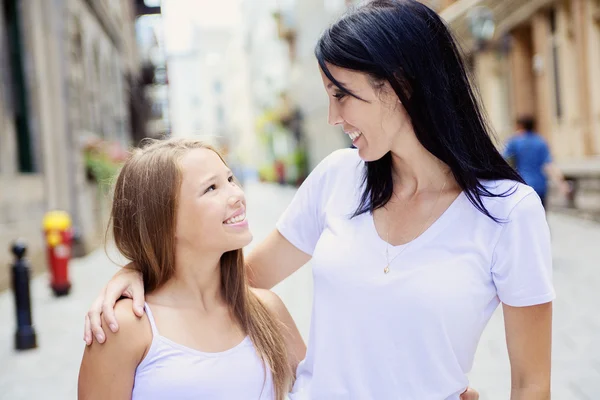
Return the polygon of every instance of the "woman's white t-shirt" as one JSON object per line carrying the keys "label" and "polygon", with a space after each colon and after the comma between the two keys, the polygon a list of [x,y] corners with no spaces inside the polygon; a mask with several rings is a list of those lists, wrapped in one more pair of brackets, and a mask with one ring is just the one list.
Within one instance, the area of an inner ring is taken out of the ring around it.
{"label": "woman's white t-shirt", "polygon": [[[411,243],[404,253],[393,261],[389,273],[384,275],[386,243],[378,235],[370,212],[351,218],[360,200],[364,165],[356,150],[346,149],[334,152],[318,165],[299,189],[292,202],[276,225],[279,232],[297,248],[312,256],[314,291],[311,329],[306,358],[298,367],[296,384],[289,398],[296,400],[399,400],[456,400],[468,385],[466,374],[471,368],[477,344],[485,326],[500,302],[517,307],[546,303],[554,299],[549,231],[540,199],[530,187],[513,181],[485,181],[486,187],[495,193],[509,193],[506,197],[483,198],[486,208],[494,216],[505,222],[497,223],[476,209],[463,192],[434,224]],[[390,249],[390,260],[403,249],[403,245]]]}

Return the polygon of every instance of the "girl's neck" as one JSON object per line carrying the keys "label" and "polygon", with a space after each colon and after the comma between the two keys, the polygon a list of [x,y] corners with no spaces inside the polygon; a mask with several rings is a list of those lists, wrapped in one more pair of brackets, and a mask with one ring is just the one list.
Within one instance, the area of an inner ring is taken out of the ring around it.
{"label": "girl's neck", "polygon": [[176,258],[175,272],[174,276],[163,285],[152,293],[151,297],[163,304],[179,307],[194,308],[199,308],[209,311],[217,307],[222,307],[225,303],[222,290],[221,271],[221,266],[220,257],[210,257],[188,254],[182,254],[178,251]]}

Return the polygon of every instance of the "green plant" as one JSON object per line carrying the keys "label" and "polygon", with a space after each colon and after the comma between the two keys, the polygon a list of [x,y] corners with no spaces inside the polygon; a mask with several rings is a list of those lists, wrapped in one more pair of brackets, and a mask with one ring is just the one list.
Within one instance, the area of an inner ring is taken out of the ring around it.
{"label": "green plant", "polygon": [[108,142],[97,138],[93,138],[84,147],[84,162],[88,178],[96,182],[102,190],[106,192],[110,187],[114,178],[117,174],[122,164],[126,157],[126,152],[116,143]]}

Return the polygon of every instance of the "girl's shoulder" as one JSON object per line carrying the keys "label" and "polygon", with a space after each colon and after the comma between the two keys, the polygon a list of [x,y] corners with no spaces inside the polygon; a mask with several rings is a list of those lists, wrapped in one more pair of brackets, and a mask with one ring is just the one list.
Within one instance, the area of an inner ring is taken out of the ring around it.
{"label": "girl's shoulder", "polygon": [[115,316],[120,328],[114,334],[110,329],[107,321],[103,319],[102,324],[107,336],[107,339],[104,345],[109,344],[137,354],[138,352],[142,357],[150,346],[153,337],[151,324],[147,313],[146,312],[139,318],[133,311],[133,301],[130,299],[122,299],[117,302],[114,308]]}
{"label": "girl's shoulder", "polygon": [[250,288],[250,292],[255,295],[262,304],[273,314],[277,316],[283,311],[287,311],[286,306],[278,295],[272,291],[267,289],[254,288]]}
{"label": "girl's shoulder", "polygon": [[119,325],[117,332],[112,332],[103,316],[102,326],[105,336],[105,341],[101,344],[95,341],[85,349],[82,362],[80,381],[87,387],[91,386],[90,382],[105,377],[107,371],[120,374],[128,374],[134,372],[145,356],[152,341],[152,329],[146,313],[142,317],[138,317],[133,313],[132,300],[119,300],[115,306],[115,315]]}

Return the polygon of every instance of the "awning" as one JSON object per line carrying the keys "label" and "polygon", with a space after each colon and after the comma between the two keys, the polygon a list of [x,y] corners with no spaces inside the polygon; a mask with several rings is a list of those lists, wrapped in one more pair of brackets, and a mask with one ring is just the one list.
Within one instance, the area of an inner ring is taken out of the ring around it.
{"label": "awning", "polygon": [[470,32],[469,25],[468,14],[470,10],[477,6],[484,6],[490,9],[494,16],[496,28],[494,40],[498,40],[506,33],[529,19],[539,9],[554,3],[557,0],[459,0],[454,3],[443,10],[440,14],[446,21],[460,40],[466,51],[471,51],[474,46],[474,41]]}

